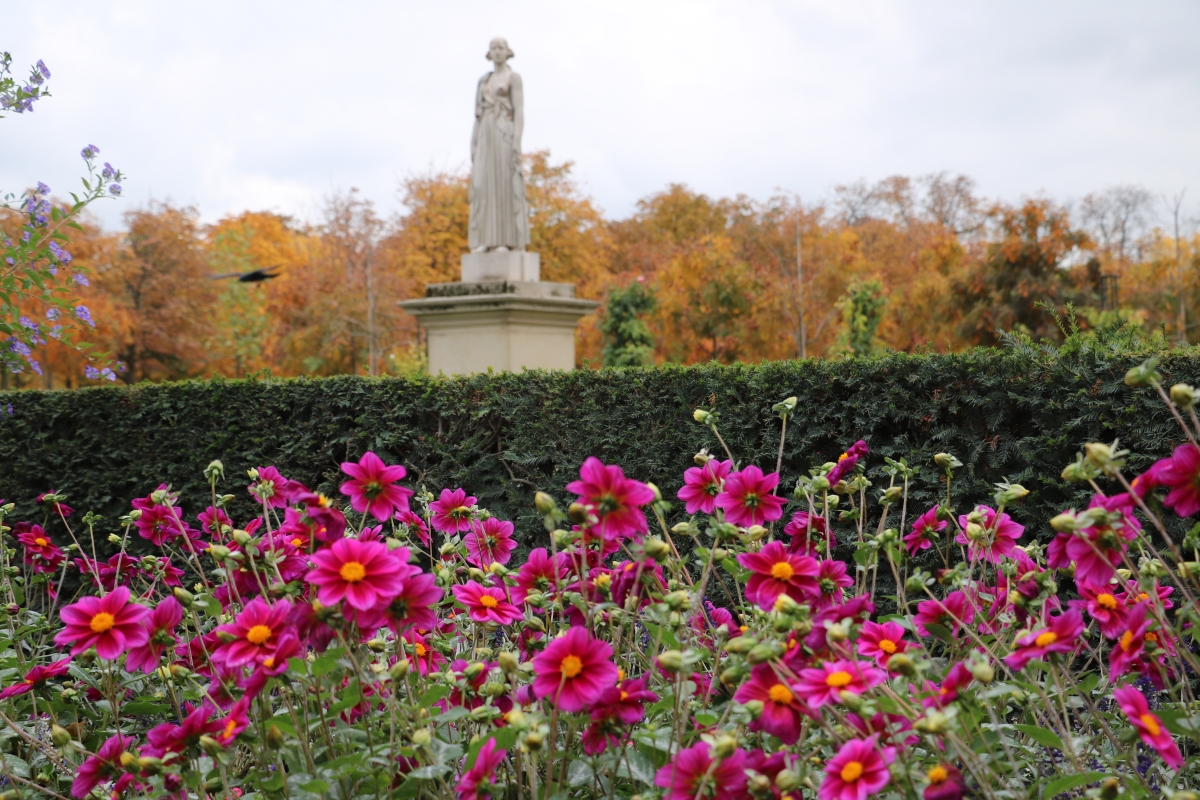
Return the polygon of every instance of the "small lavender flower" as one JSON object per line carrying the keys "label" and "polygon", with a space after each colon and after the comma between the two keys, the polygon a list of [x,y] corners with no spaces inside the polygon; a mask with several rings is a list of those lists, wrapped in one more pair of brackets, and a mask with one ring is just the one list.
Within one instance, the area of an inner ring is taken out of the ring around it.
{"label": "small lavender flower", "polygon": [[99,374],[111,382],[116,382],[116,376],[110,368],[104,368]]}
{"label": "small lavender flower", "polygon": [[39,71],[43,78],[47,79],[51,77],[51,73],[47,66],[44,64],[43,60],[39,59],[36,64],[37,71]]}
{"label": "small lavender flower", "polygon": [[123,374],[127,371],[127,368],[123,361],[117,361],[116,364],[118,371]]}
{"label": "small lavender flower", "polygon": [[91,380],[95,380],[99,378],[100,372],[97,368],[91,365],[87,365],[84,369],[85,377]]}
{"label": "small lavender flower", "polygon": [[81,151],[81,155],[84,159],[89,161],[97,156],[100,152],[99,148],[94,145],[89,144]]}
{"label": "small lavender flower", "polygon": [[60,318],[61,313],[59,309],[51,307],[47,310],[46,314],[46,318],[51,321],[54,321]]}
{"label": "small lavender flower", "polygon": [[62,325],[55,325],[47,330],[47,335],[55,339],[60,339],[63,327]]}
{"label": "small lavender flower", "polygon": [[41,195],[46,195],[51,191],[50,187],[43,182],[39,181],[37,187],[37,193]]}
{"label": "small lavender flower", "polygon": [[90,310],[84,305],[80,305],[75,308],[75,313],[78,319],[84,322],[90,326],[95,328],[95,323],[90,313]]}
{"label": "small lavender flower", "polygon": [[117,171],[112,167],[110,163],[105,162],[102,172],[102,177],[107,180],[115,179]]}
{"label": "small lavender flower", "polygon": [[36,374],[41,375],[43,374],[42,370],[38,361],[30,358],[28,362],[31,368]]}
{"label": "small lavender flower", "polygon": [[9,350],[18,355],[24,357],[29,357],[31,353],[31,349],[25,343],[15,339],[9,339]]}
{"label": "small lavender flower", "polygon": [[73,275],[73,279],[76,284],[83,287],[89,286],[89,282],[85,274],[77,271]]}
{"label": "small lavender flower", "polygon": [[24,327],[35,331],[38,329],[38,325],[31,320],[23,315],[19,317],[19,324]]}
{"label": "small lavender flower", "polygon": [[10,266],[16,265],[15,264],[15,260],[11,257],[6,257],[5,262]]}
{"label": "small lavender flower", "polygon": [[118,196],[121,194],[122,189],[121,185],[117,183],[110,184],[109,191],[111,195]]}
{"label": "small lavender flower", "polygon": [[27,229],[22,232],[22,241],[29,242],[31,237],[32,232]]}

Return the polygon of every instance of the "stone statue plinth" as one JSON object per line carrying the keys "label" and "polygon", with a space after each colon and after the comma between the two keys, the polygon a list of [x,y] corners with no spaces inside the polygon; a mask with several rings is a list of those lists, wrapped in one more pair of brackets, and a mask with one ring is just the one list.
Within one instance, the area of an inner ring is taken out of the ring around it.
{"label": "stone statue plinth", "polygon": [[[428,370],[432,374],[471,374],[489,370],[554,369],[569,370],[575,368],[575,331],[579,318],[597,309],[599,302],[575,298],[574,285],[535,281],[500,280],[494,281],[429,284],[424,298],[401,302],[400,307],[417,318],[427,333]],[[527,253],[487,253],[483,255],[535,255]],[[463,256],[465,277],[467,256]]]}
{"label": "stone statue plinth", "polygon": [[461,280],[465,282],[478,282],[482,283],[499,281],[538,282],[540,277],[540,258],[537,253],[511,250],[503,251],[494,250],[485,252],[464,253],[461,258]]}

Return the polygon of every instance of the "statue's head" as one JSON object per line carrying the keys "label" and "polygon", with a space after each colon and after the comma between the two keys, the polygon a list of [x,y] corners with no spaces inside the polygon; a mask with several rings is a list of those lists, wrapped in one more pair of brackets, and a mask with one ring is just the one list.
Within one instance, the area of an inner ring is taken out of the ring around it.
{"label": "statue's head", "polygon": [[495,37],[490,43],[487,59],[499,65],[514,57],[514,53],[509,47],[507,41],[502,37]]}

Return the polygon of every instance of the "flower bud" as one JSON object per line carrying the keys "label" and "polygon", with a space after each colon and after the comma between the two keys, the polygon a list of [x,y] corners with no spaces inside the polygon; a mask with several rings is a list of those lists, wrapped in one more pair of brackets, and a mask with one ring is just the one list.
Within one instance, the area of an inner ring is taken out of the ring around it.
{"label": "flower bud", "polygon": [[502,651],[498,657],[498,662],[501,669],[505,674],[510,674],[516,671],[519,665],[519,661],[517,655],[511,651]]}
{"label": "flower bud", "polygon": [[849,484],[844,480],[839,480],[832,488],[833,493],[837,495],[846,495],[850,494],[852,490]]}
{"label": "flower bud", "polygon": [[549,515],[556,509],[556,501],[548,494],[540,491],[535,494],[534,500],[537,511],[544,516]]}
{"label": "flower bud", "polygon": [[683,668],[683,655],[679,650],[673,649],[665,651],[659,655],[657,659],[660,666],[666,671],[670,673],[677,673]]}
{"label": "flower bud", "polygon": [[468,679],[473,680],[476,678],[486,670],[486,665],[481,662],[473,662],[464,669],[464,674]]}
{"label": "flower bud", "polygon": [[847,622],[827,623],[827,639],[832,643],[839,643],[849,639],[850,633],[850,626]]}
{"label": "flower bud", "polygon": [[1170,396],[1173,403],[1183,409],[1190,409],[1197,403],[1197,390],[1186,384],[1180,383],[1171,387],[1170,392]]}
{"label": "flower bud", "polygon": [[1088,463],[1099,469],[1104,469],[1111,461],[1113,457],[1113,452],[1111,447],[1103,443],[1095,442],[1091,442],[1084,445],[1085,457]]}
{"label": "flower bud", "polygon": [[762,663],[778,657],[783,654],[783,646],[777,642],[767,642],[754,646],[747,655],[747,660],[753,664]]}
{"label": "flower bud", "polygon": [[764,711],[765,706],[763,701],[759,700],[748,700],[743,706],[753,721],[759,719]]}
{"label": "flower bud", "polygon": [[643,551],[646,556],[659,563],[664,562],[671,552],[670,546],[662,540],[654,537],[645,540],[643,547]]}
{"label": "flower bud", "polygon": [[985,685],[990,684],[994,679],[995,671],[993,666],[986,661],[979,660],[969,664],[969,670],[976,680]]}
{"label": "flower bud", "polygon": [[19,614],[21,610],[21,605],[14,603],[10,603],[5,606],[5,612],[10,616],[15,616]]}
{"label": "flower bud", "polygon": [[114,533],[111,533],[107,538],[109,542],[115,545],[120,545],[122,540],[121,537]]}
{"label": "flower bud", "polygon": [[775,786],[785,793],[793,791],[801,786],[801,777],[796,771],[789,769],[783,769],[776,775]]}
{"label": "flower bud", "polygon": [[944,470],[949,470],[962,465],[956,457],[947,453],[938,453],[932,458],[935,464]]}
{"label": "flower bud", "polygon": [[543,747],[545,739],[544,735],[538,731],[534,730],[529,732],[525,737],[523,743],[526,749],[536,752]]}
{"label": "flower bud", "polygon": [[669,594],[664,598],[664,602],[673,610],[677,611],[682,609],[688,605],[690,601],[689,593],[685,590],[679,590]]}
{"label": "flower bud", "polygon": [[397,681],[403,680],[407,675],[411,668],[411,664],[407,658],[401,658],[389,668],[388,673],[392,680]]}
{"label": "flower bud", "polygon": [[1018,484],[1011,484],[1003,489],[1000,494],[1003,503],[1011,503],[1022,499],[1028,495],[1029,491],[1024,487]]}
{"label": "flower bud", "polygon": [[971,542],[980,542],[985,538],[986,532],[982,525],[975,522],[969,522],[965,529],[966,538]]}
{"label": "flower bud", "polygon": [[1142,387],[1149,386],[1162,378],[1156,369],[1159,358],[1151,358],[1142,364],[1127,371],[1124,380],[1125,384],[1131,387]]}
{"label": "flower bud", "polygon": [[934,710],[929,710],[923,718],[917,720],[913,725],[914,729],[924,733],[935,734],[944,734],[948,729],[948,718],[942,712]]}
{"label": "flower bud", "polygon": [[581,525],[587,522],[589,514],[588,507],[578,502],[574,502],[569,505],[567,513],[571,522],[577,525]]}
{"label": "flower bud", "polygon": [[214,544],[209,547],[208,552],[213,559],[219,562],[223,562],[229,558],[231,551],[228,547],[218,544]]}
{"label": "flower bud", "polygon": [[1051,528],[1060,533],[1067,532],[1073,532],[1076,528],[1076,520],[1074,512],[1066,512],[1057,515],[1050,520]]}
{"label": "flower bud", "polygon": [[232,533],[232,538],[240,545],[244,547],[250,544],[253,540],[253,536],[244,530],[234,530]]}
{"label": "flower bud", "polygon": [[749,779],[747,783],[747,787],[750,794],[757,798],[766,798],[771,796],[771,783],[769,778],[765,775],[758,773]]}
{"label": "flower bud", "polygon": [[282,748],[286,741],[286,737],[282,730],[275,724],[270,724],[266,734],[266,740],[269,747],[276,750]]}
{"label": "flower bud", "polygon": [[134,754],[128,751],[123,751],[120,755],[118,759],[122,767],[128,770],[132,767],[136,768],[138,758]]}
{"label": "flower bud", "polygon": [[711,421],[714,415],[710,412],[703,409],[698,408],[693,412],[693,417],[696,422],[703,424],[710,424]]}
{"label": "flower bud", "polygon": [[811,483],[814,493],[821,493],[829,491],[831,487],[831,485],[827,477],[823,476],[814,477]]}
{"label": "flower bud", "polygon": [[798,398],[795,396],[791,396],[773,406],[772,410],[782,416],[789,415],[794,412],[798,404]]}
{"label": "flower bud", "polygon": [[542,620],[536,617],[525,619],[525,627],[538,632],[545,633],[546,629],[545,625]]}
{"label": "flower bud", "polygon": [[374,638],[366,642],[367,645],[370,650],[377,653],[382,652],[386,649],[387,645],[383,639]]}
{"label": "flower bud", "polygon": [[694,455],[693,460],[698,467],[704,467],[712,458],[708,453],[707,449],[704,449]]}
{"label": "flower bud", "polygon": [[975,509],[967,514],[967,521],[978,525],[983,523],[985,519],[983,514],[977,509]]}
{"label": "flower bud", "polygon": [[843,690],[838,693],[841,705],[845,707],[849,711],[857,713],[862,709],[863,702],[860,696],[853,692]]}
{"label": "flower bud", "polygon": [[432,736],[430,732],[427,728],[419,728],[411,734],[410,739],[413,744],[418,747],[424,747],[430,745],[432,740]]}
{"label": "flower bud", "polygon": [[883,494],[883,499],[886,504],[895,504],[901,499],[903,490],[902,487],[894,486],[885,490]]}
{"label": "flower bud", "polygon": [[505,685],[502,683],[494,681],[490,681],[483,686],[482,695],[490,697],[498,697],[505,693]]}
{"label": "flower bud", "polygon": [[714,757],[719,760],[727,759],[735,753],[737,749],[737,740],[732,736],[725,734],[716,738],[713,744],[712,752]]}
{"label": "flower bud", "polygon": [[760,525],[754,525],[746,529],[746,536],[749,541],[759,541],[768,534],[768,529]]}
{"label": "flower bud", "polygon": [[173,664],[168,668],[172,678],[177,679],[184,679],[192,674],[190,669],[181,664]]}
{"label": "flower bud", "polygon": [[158,489],[150,493],[150,498],[155,505],[162,505],[166,503],[170,496],[169,490],[165,489]]}
{"label": "flower bud", "polygon": [[740,680],[744,674],[744,670],[736,666],[731,666],[722,671],[719,677],[720,683],[731,686],[736,685]]}
{"label": "flower bud", "polygon": [[[1101,800],[1114,800],[1118,797],[1120,789],[1120,780],[1114,777],[1108,777],[1101,782],[1100,789],[1098,796]],[[1195,798],[1195,793],[1176,792],[1172,796],[1171,800],[1183,800],[1180,795],[1190,794]]]}
{"label": "flower bud", "polygon": [[54,723],[51,728],[51,738],[54,745],[59,748],[66,747],[71,741],[71,735],[66,729]]}
{"label": "flower bud", "polygon": [[726,653],[742,655],[747,653],[759,643],[754,636],[744,635],[730,639],[724,646]]}
{"label": "flower bud", "polygon": [[912,658],[902,653],[898,653],[893,655],[888,659],[887,664],[888,670],[907,677],[910,677],[916,674],[916,665]]}
{"label": "flower bud", "polygon": [[646,482],[645,484],[653,493],[655,498],[653,502],[662,502],[662,497],[661,490],[657,486],[657,485],[651,482]]}

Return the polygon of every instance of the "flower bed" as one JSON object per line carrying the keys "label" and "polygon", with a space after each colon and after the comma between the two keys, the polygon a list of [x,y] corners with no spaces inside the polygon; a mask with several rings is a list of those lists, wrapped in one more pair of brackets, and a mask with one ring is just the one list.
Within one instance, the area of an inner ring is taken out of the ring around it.
{"label": "flower bed", "polygon": [[[1200,713],[1194,640],[1200,527],[1172,540],[1161,516],[1200,513],[1200,452],[1194,390],[1179,384],[1166,395],[1150,362],[1129,372],[1127,383],[1158,389],[1179,421],[1186,443],[1130,481],[1118,445],[1089,444],[1061,478],[1095,492],[1089,506],[1045,520],[1054,537],[1044,548],[1009,513],[1028,492],[1002,481],[990,504],[956,509],[954,455],[935,455],[937,504],[913,508],[915,469],[902,459],[882,458],[887,485],[872,485],[865,468],[876,456],[860,441],[834,462],[813,467],[786,497],[770,464],[744,464],[725,448],[715,412],[695,414],[723,451],[698,453],[677,495],[690,519],[669,527],[670,502],[614,465],[589,457],[566,489],[576,500],[565,508],[540,492],[535,503],[550,542],[516,562],[513,525],[488,513],[465,489],[442,489],[437,496],[405,486],[407,471],[370,453],[345,465],[339,502],[265,467],[253,470],[248,490],[260,513],[243,525],[234,524],[219,462],[205,470],[212,502],[192,521],[167,485],[138,500],[109,539],[118,552],[102,561],[95,514],[76,515],[56,493],[39,497],[46,521],[5,523],[8,621],[0,664],[0,768],[8,796],[527,798],[597,797],[862,800],[869,796],[937,799],[1074,796],[1195,798]],[[791,397],[774,408],[785,432],[797,405]],[[838,543],[855,548],[850,564],[829,557]],[[133,541],[151,542],[155,555],[133,556]],[[83,579],[83,595],[65,596],[75,575]]]}

